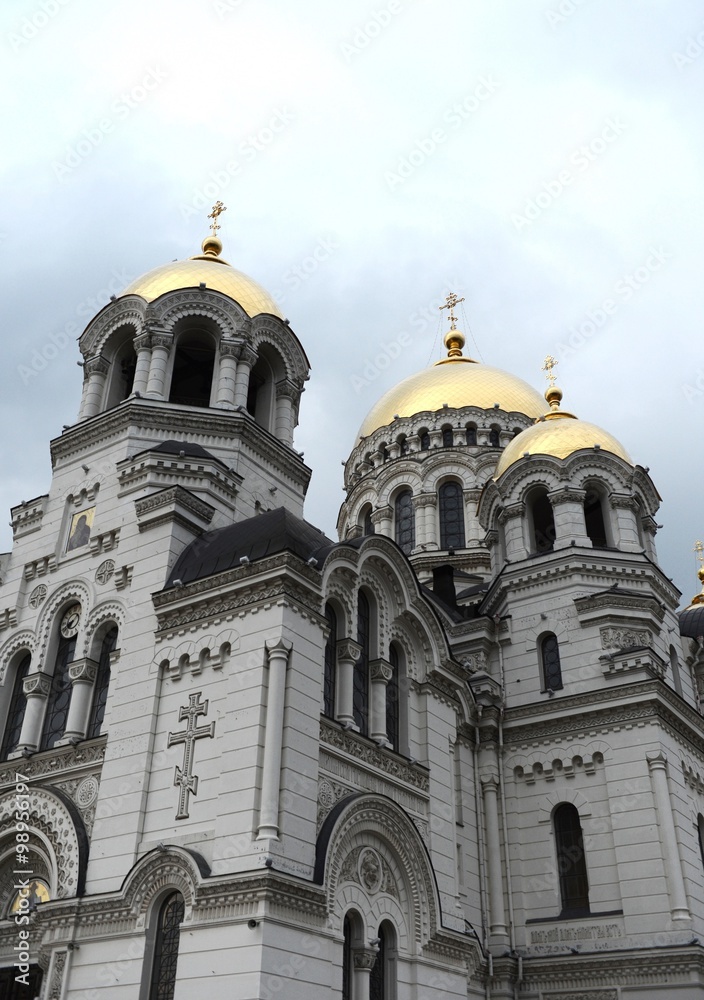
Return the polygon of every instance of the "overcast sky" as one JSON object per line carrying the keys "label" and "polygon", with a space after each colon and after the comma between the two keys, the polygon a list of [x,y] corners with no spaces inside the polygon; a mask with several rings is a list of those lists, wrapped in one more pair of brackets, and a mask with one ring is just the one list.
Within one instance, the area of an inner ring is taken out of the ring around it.
{"label": "overcast sky", "polygon": [[[609,430],[650,473],[663,498],[657,541],[661,564],[689,600],[696,591],[694,543],[704,532],[699,514],[704,483],[700,437],[704,416],[704,360],[701,349],[704,243],[704,7],[696,0],[379,0],[103,0],[5,0],[0,10],[2,331],[2,504],[6,508],[47,491],[50,481],[48,441],[76,418],[82,380],[75,339],[93,313],[136,276],[162,263],[198,252],[212,201],[222,199],[223,256],[277,296],[312,361],[296,441],[314,471],[305,516],[333,537],[342,491],[342,466],[366,412],[388,387],[440,357],[442,327],[437,308],[450,288],[466,299],[461,320],[472,356],[520,375],[543,392],[542,359],[554,353],[566,409]],[[0,548],[10,548],[11,530],[3,528]]]}

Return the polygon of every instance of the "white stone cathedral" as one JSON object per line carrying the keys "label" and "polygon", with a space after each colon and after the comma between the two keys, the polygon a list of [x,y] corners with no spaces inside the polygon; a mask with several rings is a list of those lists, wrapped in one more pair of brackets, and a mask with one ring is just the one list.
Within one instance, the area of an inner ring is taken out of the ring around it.
{"label": "white stone cathedral", "polygon": [[48,493],[12,508],[14,547],[0,561],[0,997],[26,1000],[420,1000],[445,997],[515,1000],[691,1000],[704,996],[704,599],[678,618],[678,592],[658,565],[654,542],[659,496],[648,475],[609,433],[561,409],[561,391],[552,384],[544,398],[521,379],[466,357],[450,299],[446,357],[391,389],[365,418],[346,465],[337,543],[302,518],[310,472],[292,441],[309,364],[304,349],[268,292],[222,259],[216,212],[200,255],[154,269],[108,303],[79,338],[86,377],[78,419],[51,442],[53,476]]}

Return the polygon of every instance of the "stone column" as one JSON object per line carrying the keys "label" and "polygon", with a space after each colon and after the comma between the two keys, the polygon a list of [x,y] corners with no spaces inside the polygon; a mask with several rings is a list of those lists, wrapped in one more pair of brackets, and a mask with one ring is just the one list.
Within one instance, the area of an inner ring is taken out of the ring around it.
{"label": "stone column", "polygon": [[617,547],[625,551],[641,552],[645,547],[640,537],[637,520],[637,515],[641,509],[633,496],[622,494],[610,494],[609,499],[609,505],[614,512],[616,541]]}
{"label": "stone column", "polygon": [[464,499],[466,543],[467,547],[474,547],[480,544],[482,537],[482,530],[477,515],[477,508],[481,494],[481,489],[468,489],[463,491]]}
{"label": "stone column", "polygon": [[506,506],[499,512],[499,521],[503,526],[507,561],[517,561],[525,558],[527,553],[524,528],[526,512],[526,504],[521,501]]}
{"label": "stone column", "polygon": [[19,741],[15,752],[27,751],[32,752],[36,751],[40,743],[42,726],[45,708],[52,682],[51,676],[38,672],[27,676],[23,683],[23,688],[26,699],[26,707]]}
{"label": "stone column", "polygon": [[234,341],[222,339],[219,346],[219,363],[216,402],[216,407],[230,410],[235,408],[235,390],[237,366],[237,359],[241,345]]}
{"label": "stone column", "polygon": [[357,948],[353,950],[353,966],[354,972],[353,995],[354,1000],[369,1000],[370,994],[370,975],[378,954],[377,950],[372,948]]}
{"label": "stone column", "polygon": [[657,562],[657,555],[655,543],[655,538],[658,528],[657,524],[652,516],[647,515],[642,518],[641,524],[644,547],[647,555],[653,562]]}
{"label": "stone column", "polygon": [[87,376],[87,382],[79,419],[86,419],[95,415],[99,412],[103,400],[105,385],[110,365],[106,359],[99,355],[85,361],[84,370]]}
{"label": "stone column", "polygon": [[243,344],[240,349],[235,378],[234,397],[234,406],[246,409],[247,405],[250,373],[257,359],[257,352],[247,344]]}
{"label": "stone column", "polygon": [[393,512],[391,507],[387,505],[378,509],[373,511],[371,515],[371,520],[375,527],[375,533],[388,537],[392,537],[392,518]]}
{"label": "stone column", "polygon": [[149,333],[144,333],[135,339],[134,344],[137,358],[132,390],[133,394],[146,395],[151,359],[151,338]]}
{"label": "stone column", "polygon": [[553,514],[555,526],[555,548],[563,548],[573,544],[592,548],[592,543],[586,532],[584,504],[587,491],[566,487],[561,489],[550,492],[548,496],[553,508]]}
{"label": "stone column", "polygon": [[98,664],[95,660],[84,658],[73,661],[69,666],[69,674],[72,684],[71,698],[64,735],[60,741],[61,744],[85,738]]}
{"label": "stone column", "polygon": [[151,356],[147,389],[147,395],[152,398],[165,400],[165,389],[166,373],[170,351],[173,343],[173,338],[172,334],[158,333],[151,336],[152,351]]}
{"label": "stone column", "polygon": [[425,543],[426,549],[438,550],[439,546],[439,540],[437,518],[437,494],[425,494],[426,500],[424,507],[425,533]]}
{"label": "stone column", "polygon": [[370,737],[378,743],[388,744],[386,726],[387,686],[393,675],[393,669],[390,663],[382,658],[378,658],[370,661],[371,695],[371,714]]}
{"label": "stone column", "polygon": [[299,394],[296,386],[288,378],[276,383],[275,390],[275,436],[285,444],[291,446],[293,441],[293,435],[295,424],[295,403]]}
{"label": "stone column", "polygon": [[283,739],[283,725],[287,667],[291,644],[280,639],[275,643],[266,645],[269,676],[262,782],[260,817],[257,839],[278,839],[279,801]]}
{"label": "stone column", "polygon": [[356,729],[353,712],[353,697],[354,667],[362,652],[361,646],[349,637],[337,641],[337,703],[336,718],[342,724]]}
{"label": "stone column", "polygon": [[661,751],[645,754],[650,771],[663,850],[665,867],[671,905],[671,919],[683,925],[689,925],[690,917],[685,888],[668,784],[667,765],[667,756]]}
{"label": "stone column", "polygon": [[494,943],[504,944],[508,941],[504,902],[501,854],[501,845],[499,833],[498,792],[498,781],[493,775],[481,778],[484,806],[485,832],[489,887],[490,935]]}

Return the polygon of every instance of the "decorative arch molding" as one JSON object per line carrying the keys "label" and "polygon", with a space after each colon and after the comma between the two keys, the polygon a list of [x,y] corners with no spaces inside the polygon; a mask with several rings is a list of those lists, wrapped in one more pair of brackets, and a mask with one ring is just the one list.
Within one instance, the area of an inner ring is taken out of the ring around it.
{"label": "decorative arch molding", "polygon": [[309,379],[310,363],[300,342],[289,326],[263,314],[253,318],[251,336],[249,341],[254,350],[265,344],[279,354],[283,361],[287,377],[302,390],[302,383]]}
{"label": "decorative arch molding", "polygon": [[25,629],[6,640],[4,644],[0,647],[0,686],[4,683],[6,674],[10,664],[17,653],[21,650],[27,650],[34,658],[34,653],[36,642],[35,633],[31,630]]}
{"label": "decorative arch molding", "polygon": [[234,337],[242,334],[249,324],[249,318],[242,307],[222,293],[212,290],[176,290],[167,293],[151,304],[150,317],[153,316],[155,322],[172,332],[181,321],[196,317],[208,319],[214,323],[223,337]]}
{"label": "decorative arch molding", "polygon": [[197,892],[202,883],[210,874],[210,867],[200,853],[173,845],[167,845],[162,849],[155,849],[139,860],[125,878],[121,891],[132,917],[136,919],[136,930],[145,930],[149,910],[153,901],[167,889],[178,890],[183,896],[185,907],[184,923],[190,922]]}
{"label": "decorative arch molding", "polygon": [[441,455],[433,456],[432,460],[426,460],[423,465],[423,488],[425,492],[436,492],[441,484],[446,481],[458,481],[464,490],[474,489],[478,486],[476,474],[476,461],[469,457],[460,456],[453,453],[452,461],[448,461],[446,455],[444,463]]}
{"label": "decorative arch molding", "polygon": [[420,469],[417,462],[404,462],[398,464],[379,480],[376,486],[378,493],[378,506],[383,507],[389,505],[393,507],[396,494],[403,489],[410,489],[415,496],[423,490],[423,482]]}
{"label": "decorative arch molding", "polygon": [[554,809],[562,803],[568,803],[574,805],[582,819],[591,817],[592,813],[591,803],[580,791],[573,789],[566,789],[559,791],[552,791],[543,797],[538,808],[538,823],[547,824],[551,822]]}
{"label": "decorative arch molding", "polygon": [[507,771],[512,772],[516,780],[522,780],[529,784],[533,784],[535,780],[542,777],[549,781],[561,776],[572,778],[579,773],[594,774],[596,770],[610,753],[610,746],[602,741],[594,741],[588,744],[575,744],[568,747],[556,747],[548,751],[536,748],[533,753],[512,756],[506,763]]}
{"label": "decorative arch molding", "polygon": [[97,632],[109,621],[113,621],[117,626],[120,633],[125,623],[126,611],[121,601],[109,600],[93,608],[87,617],[83,629],[84,638],[82,656],[89,656]]}
{"label": "decorative arch molding", "polygon": [[233,629],[228,629],[217,635],[209,634],[198,639],[187,639],[176,647],[172,646],[159,650],[152,662],[151,672],[153,673],[160,669],[174,680],[179,680],[183,673],[187,671],[192,675],[198,675],[206,666],[219,671],[227,664],[232,653],[239,648],[240,638],[239,633]]}
{"label": "decorative arch molding", "polygon": [[129,325],[134,327],[136,338],[143,330],[144,322],[148,306],[146,302],[141,296],[129,295],[108,304],[86,327],[79,340],[79,347],[82,354],[85,359],[98,355],[114,332],[121,327]]}
{"label": "decorative arch molding", "polygon": [[[52,628],[57,615],[62,607],[72,601],[80,603],[85,616],[93,602],[93,590],[86,582],[74,580],[61,585],[48,599],[45,603],[39,618],[36,632],[37,638],[37,670],[42,671],[45,666],[44,660],[47,653]],[[79,633],[83,633],[87,618],[84,616]]]}
{"label": "decorative arch molding", "polygon": [[[68,898],[82,896],[84,892],[89,842],[83,821],[74,803],[61,791],[54,787],[49,788],[33,784],[25,796],[29,803],[28,834],[34,832],[50,849],[55,870],[57,898]],[[12,789],[0,796],[0,828],[13,829],[18,794]]]}
{"label": "decorative arch molding", "polygon": [[543,617],[534,625],[527,630],[527,635],[525,651],[535,656],[537,649],[539,639],[546,633],[553,633],[557,638],[559,642],[569,642],[569,630],[565,621],[559,619],[552,615],[548,614]]}
{"label": "decorative arch molding", "polygon": [[[390,798],[376,794],[355,793],[340,801],[328,815],[320,831],[317,842],[314,881],[324,886],[328,911],[340,933],[343,914],[340,896],[348,880],[344,863],[356,848],[373,844],[381,860],[380,881],[384,878],[384,863],[395,881],[399,900],[403,894],[410,938],[418,951],[441,929],[442,917],[439,895],[432,863],[419,832],[406,812]],[[373,887],[364,889],[364,898],[368,901],[375,895]],[[367,913],[372,905],[367,901]]]}
{"label": "decorative arch molding", "polygon": [[[351,636],[352,623],[355,619],[352,601],[352,592],[350,582],[344,579],[347,575],[339,572],[332,575],[327,581],[324,591],[323,610],[326,603],[330,602],[336,613],[338,620],[338,631],[342,637]],[[352,580],[351,585],[354,586],[354,580]]]}
{"label": "decorative arch molding", "polygon": [[[412,955],[417,953],[408,925],[408,902],[404,884],[402,880],[398,883],[394,882],[393,886],[385,885],[381,892],[376,892],[370,897],[361,883],[346,879],[340,888],[337,903],[338,912],[333,917],[338,933],[342,931],[344,914],[353,909],[357,912],[364,926],[366,939],[374,937],[379,926],[384,920],[389,920],[395,928],[397,940],[396,947],[398,952],[405,955]],[[385,845],[381,844],[376,837],[370,836],[368,843],[352,849],[343,863],[343,869],[358,869],[352,873],[359,879],[358,874],[360,855],[366,852],[379,858],[382,871],[388,871],[390,867],[388,855],[385,851]]]}

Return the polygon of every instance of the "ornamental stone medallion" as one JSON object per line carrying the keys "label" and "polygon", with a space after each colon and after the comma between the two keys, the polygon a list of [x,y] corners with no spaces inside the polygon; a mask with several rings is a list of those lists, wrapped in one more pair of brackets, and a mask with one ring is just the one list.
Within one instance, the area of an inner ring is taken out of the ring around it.
{"label": "ornamental stone medallion", "polygon": [[381,888],[382,876],[382,868],[380,859],[376,852],[369,848],[366,848],[360,853],[358,861],[358,873],[360,882],[367,892],[371,895],[375,894]]}
{"label": "ornamental stone medallion", "polygon": [[29,597],[29,605],[35,609],[39,607],[46,597],[47,593],[47,587],[43,583],[33,589]]}
{"label": "ornamental stone medallion", "polygon": [[115,564],[113,560],[107,559],[99,565],[95,573],[95,580],[98,584],[103,585],[107,584],[114,574],[115,568]]}

